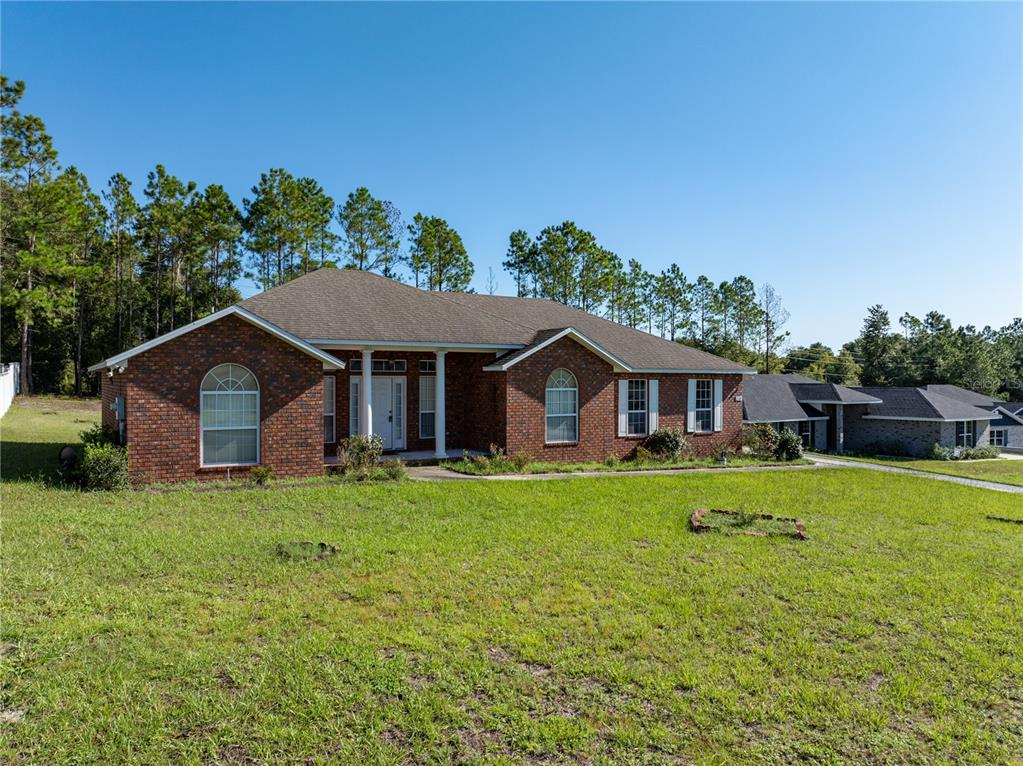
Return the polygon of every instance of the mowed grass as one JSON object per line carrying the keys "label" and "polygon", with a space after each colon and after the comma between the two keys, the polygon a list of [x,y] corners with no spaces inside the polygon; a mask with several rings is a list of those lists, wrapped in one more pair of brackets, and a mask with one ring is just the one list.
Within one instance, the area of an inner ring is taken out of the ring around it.
{"label": "mowed grass", "polygon": [[[523,481],[335,485],[225,492],[83,493],[31,483],[3,484],[1,762],[10,763],[822,763],[1019,763],[1023,741],[1023,526],[987,520],[985,514],[1023,518],[1023,503],[1012,495],[856,469]],[[704,506],[753,509],[805,519],[810,540],[688,532],[690,510]],[[280,558],[277,543],[304,540],[336,544],[338,555],[309,561]]]}
{"label": "mowed grass", "polygon": [[951,461],[918,459],[899,457],[874,456],[867,458],[854,457],[849,459],[878,463],[928,472],[989,481],[1019,486],[1023,486],[1023,461],[1004,457],[995,459]]}

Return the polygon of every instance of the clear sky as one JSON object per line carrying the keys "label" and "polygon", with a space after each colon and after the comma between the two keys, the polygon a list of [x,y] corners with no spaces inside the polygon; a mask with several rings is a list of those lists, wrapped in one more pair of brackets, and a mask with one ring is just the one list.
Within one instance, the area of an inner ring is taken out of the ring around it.
{"label": "clear sky", "polygon": [[[855,336],[869,304],[883,303],[893,316],[937,308],[959,323],[1002,325],[1023,313],[1023,17],[1021,4],[449,4],[30,4],[2,3],[2,69],[8,76],[28,82],[23,108],[44,118],[65,164],[76,164],[98,188],[117,170],[132,179],[140,196],[147,172],[158,162],[185,179],[224,185],[239,204],[262,172],[276,165],[318,179],[338,201],[359,184],[396,204],[408,218],[418,211],[443,216],[459,230],[478,269],[474,287],[484,288],[488,265],[499,271],[509,232],[572,219],[620,255],[657,271],[674,261],[693,278],[703,272],[717,282],[741,273],[775,286],[790,311],[793,342],[838,344]],[[512,292],[512,278],[499,272],[499,293]]]}

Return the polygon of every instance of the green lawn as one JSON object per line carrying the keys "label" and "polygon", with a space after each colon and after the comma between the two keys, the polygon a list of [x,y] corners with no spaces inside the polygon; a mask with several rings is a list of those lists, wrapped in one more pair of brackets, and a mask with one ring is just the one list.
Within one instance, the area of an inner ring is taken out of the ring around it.
{"label": "green lawn", "polygon": [[1019,486],[1023,486],[1023,460],[1004,458],[977,460],[949,461],[880,456],[862,457],[850,457],[842,454],[842,459],[847,459],[884,464],[928,472],[983,480]]}
{"label": "green lawn", "polygon": [[[83,493],[30,482],[4,482],[0,615],[0,763],[85,763],[702,763],[1019,764],[1023,740],[1023,527],[985,519],[986,514],[1023,518],[1019,497],[911,477],[850,469],[519,481],[328,485],[226,492]],[[805,520],[810,540],[687,531],[690,510],[705,506],[753,509]],[[338,555],[313,561],[279,557],[277,543],[303,540],[336,544]],[[3,439],[26,443],[25,422],[42,417],[21,407],[3,419]],[[72,437],[79,424],[68,424],[66,433],[45,431],[53,443]]]}

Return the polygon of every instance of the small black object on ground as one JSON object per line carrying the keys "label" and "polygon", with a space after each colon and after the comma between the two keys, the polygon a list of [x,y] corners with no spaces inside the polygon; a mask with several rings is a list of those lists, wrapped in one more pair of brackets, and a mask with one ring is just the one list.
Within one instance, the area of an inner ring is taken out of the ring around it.
{"label": "small black object on ground", "polygon": [[309,541],[291,541],[276,544],[276,554],[284,559],[293,560],[325,559],[338,554],[338,547],[322,542],[316,543]]}

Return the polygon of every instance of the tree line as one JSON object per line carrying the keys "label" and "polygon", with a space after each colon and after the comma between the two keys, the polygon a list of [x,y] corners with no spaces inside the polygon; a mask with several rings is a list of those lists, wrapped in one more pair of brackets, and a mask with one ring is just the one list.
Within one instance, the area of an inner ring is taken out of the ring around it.
{"label": "tree line", "polygon": [[[81,395],[94,392],[97,383],[83,373],[87,364],[136,345],[236,302],[243,277],[265,290],[324,266],[371,270],[429,290],[468,291],[476,269],[459,234],[444,218],[419,212],[406,221],[395,205],[360,186],[337,203],[315,179],[295,176],[281,167],[266,171],[238,206],[219,183],[201,189],[158,165],[149,173],[140,199],[123,173],[114,174],[98,195],[75,166],[63,168],[42,120],[17,109],[26,86],[2,77],[2,156],[0,160],[0,349],[5,360],[21,359],[22,391],[44,390]],[[531,234],[521,229],[511,232],[503,264],[519,296],[549,299],[746,364],[763,372],[794,372],[842,384],[917,385],[928,382],[955,382],[984,392],[1020,392],[1023,358],[1021,319],[998,331],[957,328],[934,311],[922,320],[903,316],[903,334],[893,332],[882,308],[873,306],[860,337],[835,352],[821,343],[786,350],[788,312],[771,284],[757,286],[743,274],[717,284],[705,275],[688,276],[677,263],[655,274],[633,258],[626,260],[599,243],[595,235],[569,220]],[[497,278],[491,269],[485,282],[487,293],[497,292]]]}

